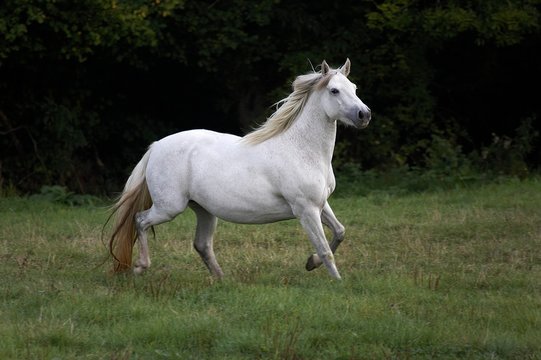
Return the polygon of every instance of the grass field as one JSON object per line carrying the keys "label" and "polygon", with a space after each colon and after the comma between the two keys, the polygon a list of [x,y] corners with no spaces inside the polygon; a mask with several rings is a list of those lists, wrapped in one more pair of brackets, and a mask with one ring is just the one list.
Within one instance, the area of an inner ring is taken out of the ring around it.
{"label": "grass field", "polygon": [[541,179],[535,178],[523,181],[508,180],[452,190],[402,194],[383,190],[352,197],[344,193],[330,202],[346,229],[346,239],[335,257],[344,281],[332,281],[324,268],[308,273],[303,266],[312,249],[300,226],[294,221],[261,226],[247,226],[219,223],[215,249],[227,279],[216,283],[210,276],[191,245],[195,218],[190,212],[156,228],[156,239],[149,242],[154,266],[142,277],[110,276],[105,246],[100,240],[101,228],[107,216],[105,207],[71,207],[44,201],[16,198],[0,198],[0,359],[159,359],[164,358],[201,359],[339,359],[392,358],[541,359]]}

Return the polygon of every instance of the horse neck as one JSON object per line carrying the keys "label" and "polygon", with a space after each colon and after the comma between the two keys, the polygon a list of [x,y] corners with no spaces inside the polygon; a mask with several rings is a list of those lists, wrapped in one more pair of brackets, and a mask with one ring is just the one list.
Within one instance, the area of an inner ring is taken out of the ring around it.
{"label": "horse neck", "polygon": [[305,153],[323,160],[325,163],[330,165],[334,149],[336,137],[336,121],[330,121],[321,106],[316,92],[310,95],[304,108],[297,118],[286,132],[284,139],[290,142],[290,146],[295,146],[298,151]]}

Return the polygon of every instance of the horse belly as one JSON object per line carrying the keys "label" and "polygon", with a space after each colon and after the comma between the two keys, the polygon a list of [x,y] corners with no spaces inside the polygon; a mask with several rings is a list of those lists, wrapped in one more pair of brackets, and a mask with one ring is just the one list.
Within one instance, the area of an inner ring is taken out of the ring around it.
{"label": "horse belly", "polygon": [[226,221],[237,223],[250,224],[258,224],[267,223],[290,219],[294,217],[290,205],[286,202],[284,198],[270,191],[266,192],[261,189],[250,186],[238,184],[234,186],[220,181],[216,181],[212,184],[208,184],[197,191],[191,194],[191,199],[216,216]]}
{"label": "horse belly", "polygon": [[251,208],[233,207],[225,208],[221,207],[217,207],[212,210],[208,210],[220,219],[230,222],[242,224],[265,224],[294,218],[294,217],[288,205],[287,207],[278,208],[276,207],[264,209],[264,208],[255,209]]}
{"label": "horse belly", "polygon": [[238,158],[234,160],[224,156],[224,158],[218,159],[207,158],[205,167],[195,171],[190,188],[190,198],[218,217],[224,220],[237,223],[267,223],[294,218],[290,205],[280,193],[278,182],[261,167],[256,166],[252,167],[243,162],[239,162]]}

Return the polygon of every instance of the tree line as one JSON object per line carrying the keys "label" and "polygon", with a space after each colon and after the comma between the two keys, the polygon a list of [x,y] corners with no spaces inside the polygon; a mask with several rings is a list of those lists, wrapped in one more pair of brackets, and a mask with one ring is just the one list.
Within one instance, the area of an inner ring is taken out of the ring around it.
{"label": "tree line", "polygon": [[303,1],[297,0],[206,0],[4,0],[0,5],[0,187],[11,187],[23,192],[34,192],[46,184],[60,184],[79,192],[108,193],[119,191],[124,179],[151,142],[170,133],[199,127],[243,135],[272,112],[271,105],[287,95],[294,76],[308,72],[324,59],[338,67],[348,56],[352,62],[351,80],[357,84],[359,97],[373,110],[373,122],[365,131],[340,130],[334,166],[384,170],[398,167],[437,168],[443,171],[457,171],[466,167],[523,175],[539,167],[541,156],[538,85],[541,79],[540,0],[464,0],[460,1],[384,0]]}

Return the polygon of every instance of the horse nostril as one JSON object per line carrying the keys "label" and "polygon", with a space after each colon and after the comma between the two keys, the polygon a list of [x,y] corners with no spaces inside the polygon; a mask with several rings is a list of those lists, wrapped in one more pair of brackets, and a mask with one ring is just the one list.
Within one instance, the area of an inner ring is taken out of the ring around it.
{"label": "horse nostril", "polygon": [[358,117],[360,120],[365,119],[370,120],[371,118],[371,110],[369,109],[366,110],[368,111],[364,111],[360,110],[358,113]]}

